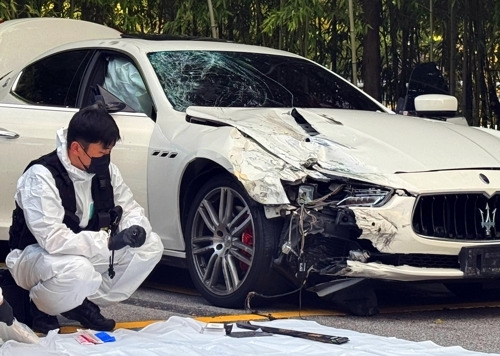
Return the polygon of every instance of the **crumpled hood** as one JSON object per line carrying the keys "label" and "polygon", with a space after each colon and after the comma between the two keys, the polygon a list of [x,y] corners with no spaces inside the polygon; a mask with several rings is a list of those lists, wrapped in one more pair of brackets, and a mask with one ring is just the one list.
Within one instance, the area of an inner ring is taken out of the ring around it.
{"label": "crumpled hood", "polygon": [[279,157],[296,168],[310,167],[317,163],[323,172],[341,172],[349,174],[387,174],[443,170],[500,167],[500,137],[494,130],[484,130],[433,120],[383,113],[363,111],[330,109],[244,108],[221,108],[191,107],[186,110],[188,115],[211,122],[233,126],[256,141],[269,152]]}

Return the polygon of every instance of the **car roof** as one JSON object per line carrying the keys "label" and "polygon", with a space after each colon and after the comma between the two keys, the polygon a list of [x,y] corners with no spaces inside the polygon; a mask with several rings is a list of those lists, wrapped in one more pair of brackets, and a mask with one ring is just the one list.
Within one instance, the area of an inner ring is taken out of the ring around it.
{"label": "car roof", "polygon": [[0,78],[13,69],[30,61],[46,51],[60,45],[76,41],[83,40],[111,38],[119,38],[122,33],[109,27],[86,21],[70,19],[45,17],[43,18],[28,18],[11,20],[0,23],[0,53],[2,54],[0,58]]}
{"label": "car roof", "polygon": [[271,48],[252,45],[241,44],[225,41],[209,40],[199,39],[187,40],[183,38],[155,40],[132,37],[124,37],[119,39],[111,39],[80,41],[74,42],[57,47],[43,54],[45,55],[73,49],[83,48],[108,49],[131,54],[145,54],[153,52],[164,51],[225,51],[268,54],[300,58],[304,57],[288,52]]}

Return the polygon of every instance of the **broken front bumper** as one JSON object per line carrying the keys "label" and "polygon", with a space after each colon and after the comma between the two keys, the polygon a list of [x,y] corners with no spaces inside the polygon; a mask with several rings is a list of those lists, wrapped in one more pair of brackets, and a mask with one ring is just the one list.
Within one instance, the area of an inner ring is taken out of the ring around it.
{"label": "broken front bumper", "polygon": [[387,204],[379,208],[358,207],[346,208],[323,206],[320,210],[308,209],[303,206],[288,215],[281,236],[277,256],[273,265],[298,286],[306,283],[310,286],[332,280],[347,278],[362,278],[401,281],[447,280],[469,278],[500,278],[500,244],[487,244],[479,242],[462,241],[427,238],[416,234],[411,227],[411,213],[416,199],[406,196],[396,196]]}

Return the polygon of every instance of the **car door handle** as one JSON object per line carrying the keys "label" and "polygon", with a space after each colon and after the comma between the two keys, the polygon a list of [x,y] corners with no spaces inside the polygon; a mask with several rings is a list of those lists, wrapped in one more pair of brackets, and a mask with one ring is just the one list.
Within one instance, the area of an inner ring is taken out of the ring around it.
{"label": "car door handle", "polygon": [[0,138],[13,139],[15,139],[19,137],[19,134],[16,133],[11,131],[5,130],[7,129],[0,128]]}

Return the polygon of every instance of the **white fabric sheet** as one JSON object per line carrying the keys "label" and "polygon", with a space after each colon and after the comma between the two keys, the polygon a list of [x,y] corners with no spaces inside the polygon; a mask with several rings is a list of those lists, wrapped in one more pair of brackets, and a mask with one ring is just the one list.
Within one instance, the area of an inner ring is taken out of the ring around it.
{"label": "white fabric sheet", "polygon": [[362,356],[371,355],[388,356],[401,355],[452,356],[493,355],[484,353],[469,351],[458,346],[450,347],[439,346],[430,341],[415,342],[389,337],[383,337],[323,326],[315,322],[289,319],[257,323],[262,325],[348,337],[350,341],[341,345],[333,345],[282,335],[275,335],[263,337],[233,338],[221,334],[217,335],[200,333],[205,323],[192,319],[173,316],[166,321],[153,323],[139,331],[119,329],[109,334],[117,338],[115,342],[96,345],[79,345],[72,334],[60,335],[52,331],[37,344],[24,344],[13,341],[6,342],[0,349],[0,355],[31,356],[61,355],[110,356],[127,356],[174,355],[201,356],[214,355],[218,356],[235,355],[299,355],[303,356],[316,355]]}

